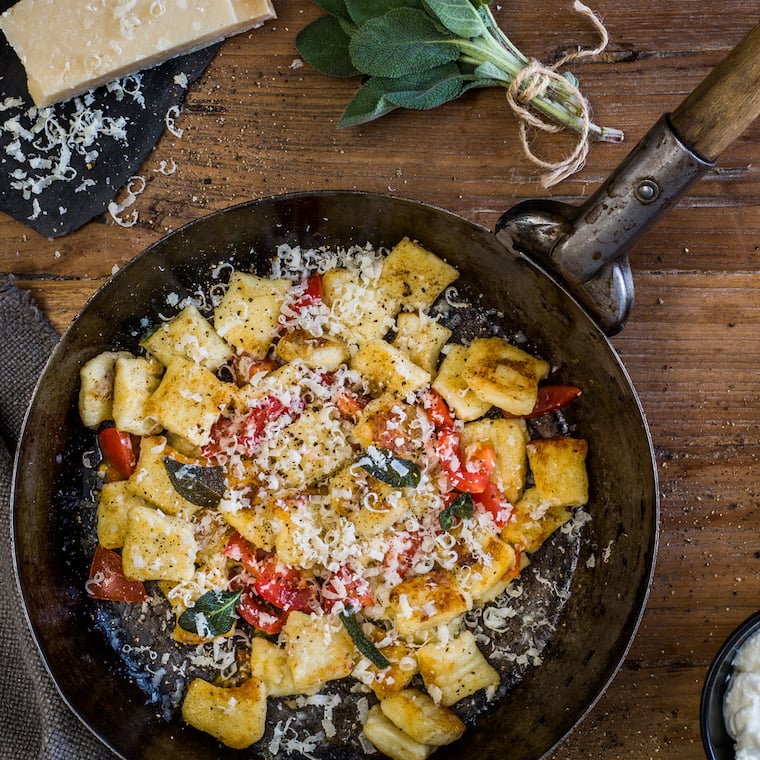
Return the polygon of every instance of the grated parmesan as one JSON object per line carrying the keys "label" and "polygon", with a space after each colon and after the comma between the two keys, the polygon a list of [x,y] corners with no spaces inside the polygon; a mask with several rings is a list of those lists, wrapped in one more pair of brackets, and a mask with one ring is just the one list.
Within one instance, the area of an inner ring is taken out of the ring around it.
{"label": "grated parmesan", "polygon": [[171,106],[167,111],[165,118],[165,123],[168,131],[178,138],[183,138],[184,130],[176,126],[175,120],[180,116],[180,110],[178,106]]}
{"label": "grated parmesan", "polygon": [[[492,557],[481,537],[499,535],[492,517],[484,508],[456,522],[456,530],[442,530],[441,512],[445,509],[448,486],[433,440],[436,433],[416,393],[392,403],[384,420],[392,445],[408,448],[420,465],[419,482],[414,489],[392,488],[385,492],[367,490],[368,473],[355,463],[355,423],[341,416],[338,401],[343,394],[367,395],[369,383],[346,365],[331,373],[297,359],[274,371],[244,372],[233,401],[219,408],[230,429],[217,438],[218,449],[204,454],[226,471],[229,482],[214,514],[193,517],[196,541],[203,556],[213,556],[225,542],[225,531],[245,515],[249,530],[265,529],[276,551],[278,560],[320,578],[320,598],[335,615],[348,609],[353,583],[371,591],[373,602],[366,607],[365,633],[377,627],[376,646],[389,647],[402,642],[395,620],[438,615],[447,600],[410,598],[406,593],[398,594],[395,618],[387,614],[393,589],[410,574],[422,576],[436,569],[457,571],[460,583],[476,581],[487,573]],[[579,508],[558,533],[569,548],[555,569],[535,562],[494,599],[473,605],[471,594],[462,588],[466,611],[457,619],[436,624],[411,643],[387,682],[417,668],[414,649],[429,641],[445,644],[460,634],[460,626],[474,632],[478,646],[507,681],[541,665],[545,648],[555,630],[557,617],[569,594],[569,580],[582,529],[591,516]],[[280,313],[279,330],[302,328],[314,335],[339,335],[349,321],[344,316],[357,312],[382,270],[382,255],[370,247],[358,246],[339,251],[282,246],[273,262],[273,276],[292,282]],[[275,702],[261,747],[267,757],[313,757],[327,741],[357,742],[364,752],[374,751],[365,738],[350,727],[367,719],[373,685],[382,677],[365,656],[354,660],[352,693],[359,696],[345,713],[339,694],[324,691]],[[175,584],[166,595],[177,610],[189,609],[206,590],[226,589],[251,582],[250,568],[237,566],[232,577],[224,558],[220,564],[198,567],[191,579]],[[231,638],[214,638],[186,656],[184,679],[194,667],[212,668],[221,680],[239,677],[238,649],[248,646],[239,627]],[[305,291],[305,273],[339,267],[349,269],[352,285],[340,296],[343,312],[320,302],[297,307]],[[231,265],[222,261],[210,269],[212,286],[189,295],[168,294],[165,305],[178,310],[191,303],[210,313],[223,296]],[[361,531],[351,511],[361,510],[380,520],[388,509],[400,512],[390,527],[376,533]],[[476,715],[501,691],[494,685],[467,703]],[[189,335],[178,342],[184,354],[199,359],[205,353],[198,339]],[[243,433],[248,420],[260,412],[281,407],[283,411],[264,417],[254,432]],[[160,681],[178,672],[164,662],[150,673]],[[384,464],[378,448],[362,448],[376,469]],[[330,490],[331,477],[344,466],[350,479]],[[454,309],[467,305],[450,288],[445,301]],[[201,401],[202,393],[188,387],[177,392],[182,398]],[[443,689],[431,682],[427,691],[437,704],[444,698]],[[199,634],[211,636],[208,619],[197,614]],[[406,468],[394,459],[389,466],[402,478]],[[329,647],[331,631],[322,629],[321,649]],[[533,518],[540,521],[547,506],[541,504]],[[337,574],[346,567],[351,572],[350,581]],[[344,632],[336,617],[332,634]],[[265,524],[257,527],[255,515],[264,515]],[[410,418],[406,405],[416,410]]]}
{"label": "grated parmesan", "polygon": [[146,186],[146,181],[144,177],[140,176],[134,176],[129,179],[126,186],[126,197],[120,204],[112,200],[108,205],[108,210],[111,217],[119,226],[126,227],[132,227],[138,222],[138,211],[132,210],[130,216],[126,219],[121,216],[123,212],[134,204],[138,195],[144,191]]}
{"label": "grated parmesan", "polygon": [[[58,182],[85,181],[71,164],[73,154],[79,154],[87,164],[96,162],[101,154],[97,145],[107,137],[118,143],[127,145],[126,120],[122,117],[110,117],[100,108],[93,108],[87,99],[75,98],[73,111],[66,118],[53,107],[27,108],[21,99],[7,97],[0,104],[0,113],[10,112],[0,127],[0,137],[8,141],[3,152],[18,166],[8,173],[12,179],[10,187],[18,191],[25,200],[42,195],[47,188]],[[142,99],[140,76],[131,78],[135,83],[134,89],[117,91],[117,100],[129,95],[134,100]]]}

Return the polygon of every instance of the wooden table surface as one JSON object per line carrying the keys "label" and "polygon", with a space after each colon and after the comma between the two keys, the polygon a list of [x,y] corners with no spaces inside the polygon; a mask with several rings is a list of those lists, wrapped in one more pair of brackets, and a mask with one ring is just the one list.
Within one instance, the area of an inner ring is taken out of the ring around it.
{"label": "wooden table surface", "polygon": [[[288,191],[351,189],[386,192],[441,206],[491,229],[502,212],[523,198],[548,196],[577,204],[597,187],[662,113],[673,109],[758,20],[757,0],[591,0],[604,21],[611,40],[601,59],[572,66],[599,122],[626,131],[623,145],[593,144],[584,169],[547,192],[538,183],[538,172],[521,153],[516,122],[499,90],[481,90],[431,112],[398,112],[366,126],[338,131],[335,126],[357,83],[329,78],[299,64],[294,35],[320,11],[306,0],[279,1],[279,19],[254,33],[228,40],[204,75],[191,89],[177,123],[184,131],[181,139],[167,132],[140,172],[149,181],[134,205],[140,217],[134,228],[121,228],[106,214],[65,238],[46,239],[0,214],[0,276],[12,275],[31,294],[57,328],[63,330],[85,302],[116,268],[171,230],[236,202]],[[582,723],[553,754],[552,758],[703,758],[698,719],[700,691],[709,662],[732,629],[760,606],[760,253],[760,123],[755,123],[661,223],[643,239],[632,256],[637,302],[625,330],[613,340],[641,397],[656,448],[661,492],[661,535],[656,573],[642,625],[620,674]],[[515,43],[527,54],[549,63],[576,45],[594,45],[597,39],[585,21],[572,13],[570,0],[501,4],[496,13]],[[171,177],[154,171],[165,160],[179,167]]]}

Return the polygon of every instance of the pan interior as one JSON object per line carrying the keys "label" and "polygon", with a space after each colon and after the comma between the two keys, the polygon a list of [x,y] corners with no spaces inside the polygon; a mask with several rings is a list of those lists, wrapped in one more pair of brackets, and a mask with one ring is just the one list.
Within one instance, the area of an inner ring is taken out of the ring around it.
{"label": "pan interior", "polygon": [[[366,194],[326,193],[275,197],[227,209],[170,235],[130,263],[95,295],[61,340],[40,381],[27,420],[18,456],[13,499],[14,539],[19,580],[33,631],[58,688],[85,724],[109,746],[124,757],[217,757],[220,745],[170,717],[176,683],[164,677],[174,653],[170,646],[146,667],[145,648],[167,635],[156,631],[146,643],[144,626],[118,606],[91,602],[84,592],[94,532],[91,478],[85,465],[92,440],[77,422],[78,368],[96,353],[115,347],[133,349],[145,327],[143,316],[164,312],[170,294],[194,293],[215,264],[224,259],[241,269],[267,274],[271,255],[282,244],[313,248],[371,244],[390,248],[406,234],[459,268],[461,294],[476,303],[480,320],[456,326],[464,336],[495,324],[505,335],[527,341],[526,345],[552,363],[554,381],[580,384],[584,393],[560,423],[589,441],[590,521],[579,520],[549,540],[507,602],[494,651],[483,651],[504,674],[500,698],[487,706],[473,699],[464,707],[474,722],[461,742],[436,751],[436,758],[455,758],[465,746],[469,758],[501,757],[505,748],[519,746],[521,758],[538,758],[555,746],[588,710],[617,670],[635,632],[648,592],[657,539],[657,491],[650,439],[640,406],[624,369],[606,339],[571,298],[546,275],[520,255],[504,248],[490,232],[445,212],[408,201]],[[364,753],[344,740],[357,732],[348,713],[335,744],[314,749],[314,757],[362,757]],[[242,756],[269,757],[270,736]],[[335,699],[336,723],[340,723],[340,699]]]}

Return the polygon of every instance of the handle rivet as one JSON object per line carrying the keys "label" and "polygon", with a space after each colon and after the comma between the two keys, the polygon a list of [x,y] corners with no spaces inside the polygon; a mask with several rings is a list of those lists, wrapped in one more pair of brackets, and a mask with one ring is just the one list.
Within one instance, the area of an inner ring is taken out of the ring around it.
{"label": "handle rivet", "polygon": [[635,197],[642,203],[646,204],[651,203],[659,197],[660,193],[660,189],[656,182],[650,179],[646,179],[639,181],[634,190]]}

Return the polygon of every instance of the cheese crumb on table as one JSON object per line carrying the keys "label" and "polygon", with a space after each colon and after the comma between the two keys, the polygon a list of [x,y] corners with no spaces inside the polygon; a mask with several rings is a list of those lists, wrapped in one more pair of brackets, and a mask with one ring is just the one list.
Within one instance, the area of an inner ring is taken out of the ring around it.
{"label": "cheese crumb on table", "polygon": [[[36,105],[40,107],[62,101],[134,72],[155,66],[171,58],[195,51],[262,24],[276,15],[270,0],[108,0],[100,3],[87,3],[74,0],[21,0],[0,16],[0,28],[25,67],[29,92]],[[40,25],[56,31],[55,35],[40,35]]]}

